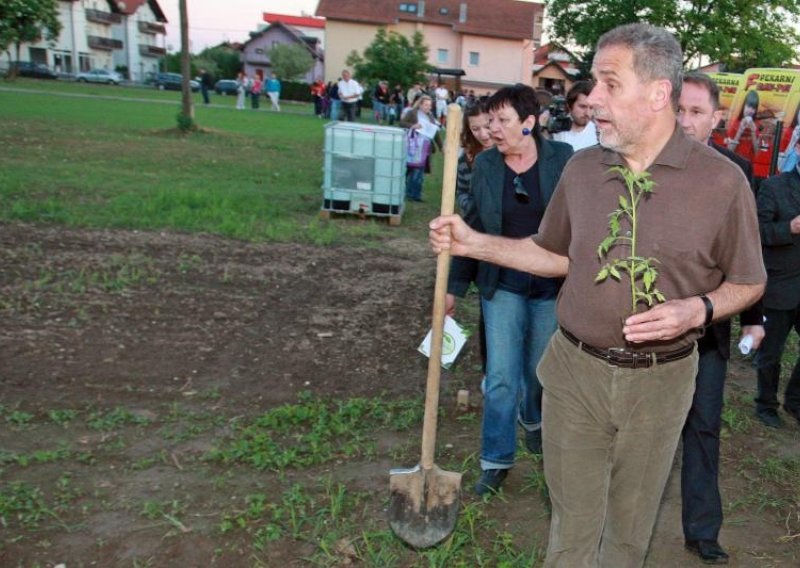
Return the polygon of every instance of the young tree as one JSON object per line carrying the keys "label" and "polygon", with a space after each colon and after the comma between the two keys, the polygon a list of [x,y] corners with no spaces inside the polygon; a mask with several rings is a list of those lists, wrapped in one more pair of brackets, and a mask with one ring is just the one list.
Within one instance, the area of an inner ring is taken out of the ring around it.
{"label": "young tree", "polygon": [[584,65],[591,63],[592,49],[601,35],[617,25],[636,22],[646,22],[673,31],[681,44],[685,64],[701,55],[723,63],[732,71],[755,66],[782,66],[797,57],[796,46],[800,40],[795,27],[800,15],[800,2],[792,0],[695,0],[691,2],[680,0],[590,0],[579,2],[568,0],[544,0],[551,22],[548,34],[556,41],[581,47],[584,52],[577,63]]}
{"label": "young tree", "polygon": [[313,57],[305,47],[299,44],[276,44],[268,53],[272,68],[279,78],[285,80],[291,80],[300,77],[309,71],[312,67],[314,63]]}
{"label": "young tree", "polygon": [[354,50],[347,58],[346,63],[353,67],[354,73],[361,82],[370,84],[380,80],[387,80],[390,85],[400,84],[407,87],[418,81],[424,83],[426,74],[434,68],[427,62],[428,54],[428,48],[424,41],[424,37],[419,31],[415,32],[411,40],[405,36],[393,31],[388,31],[384,28],[380,28],[374,38],[361,56]]}
{"label": "young tree", "polygon": [[[8,52],[8,47],[15,45],[15,60],[20,61],[21,44],[35,42],[41,39],[54,40],[59,36],[62,27],[58,17],[58,0],[0,0],[0,50]],[[15,76],[16,72],[15,66],[10,67],[10,76]]]}

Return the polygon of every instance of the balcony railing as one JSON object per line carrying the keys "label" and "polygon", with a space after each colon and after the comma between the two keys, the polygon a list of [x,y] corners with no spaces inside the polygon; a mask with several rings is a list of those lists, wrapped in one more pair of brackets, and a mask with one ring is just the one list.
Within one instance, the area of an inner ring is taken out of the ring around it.
{"label": "balcony railing", "polygon": [[151,45],[140,44],[139,47],[140,54],[143,56],[156,57],[160,57],[166,55],[166,49],[162,47]]}
{"label": "balcony railing", "polygon": [[108,25],[121,23],[122,19],[121,15],[94,9],[86,9],[86,19],[89,21]]}
{"label": "balcony railing", "polygon": [[120,40],[97,36],[89,35],[87,38],[89,48],[94,49],[108,50],[109,51],[123,48],[123,42]]}
{"label": "balcony railing", "polygon": [[166,29],[164,25],[159,23],[139,21],[138,24],[138,28],[141,33],[151,34],[155,35],[156,34],[166,35]]}

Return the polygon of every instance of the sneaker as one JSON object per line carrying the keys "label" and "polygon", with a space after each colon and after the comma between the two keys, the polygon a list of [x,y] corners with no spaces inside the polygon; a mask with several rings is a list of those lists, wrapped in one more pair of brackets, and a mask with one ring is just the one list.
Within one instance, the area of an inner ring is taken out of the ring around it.
{"label": "sneaker", "polygon": [[483,470],[479,479],[474,488],[475,493],[482,497],[488,494],[493,494],[498,492],[508,473],[508,469],[490,469],[488,470]]}
{"label": "sneaker", "polygon": [[773,408],[761,408],[756,410],[756,415],[760,422],[767,427],[772,428],[780,428],[782,425],[782,421],[778,414],[777,409]]}
{"label": "sneaker", "polygon": [[529,452],[533,454],[540,455],[542,454],[542,432],[541,428],[536,430],[530,431],[525,430],[525,444]]}

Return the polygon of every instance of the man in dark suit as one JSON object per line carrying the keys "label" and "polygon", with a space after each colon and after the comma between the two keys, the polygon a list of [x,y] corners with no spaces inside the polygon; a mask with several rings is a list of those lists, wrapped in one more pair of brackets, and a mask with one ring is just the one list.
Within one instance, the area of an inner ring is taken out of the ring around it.
{"label": "man in dark suit", "polygon": [[[759,225],[763,249],[764,262],[768,275],[766,290],[763,299],[766,337],[756,358],[758,381],[758,394],[756,400],[756,414],[765,425],[777,428],[782,422],[778,414],[779,403],[777,396],[780,372],[780,363],[787,336],[793,327],[800,334],[800,171],[795,170],[766,179],[761,185],[757,202]],[[800,360],[793,370],[785,391],[783,405],[785,411],[800,422]],[[794,150],[800,152],[800,140]]]}
{"label": "man in dark suit", "polygon": [[[682,434],[683,448],[681,479],[682,501],[682,517],[686,548],[708,563],[728,563],[728,556],[717,541],[723,518],[718,478],[720,435],[724,385],[730,353],[731,322],[726,320],[712,325],[698,342],[699,360],[694,397]],[[678,120],[686,133],[703,143],[708,143],[712,130],[720,120],[722,112],[719,106],[719,88],[709,76],[699,73],[685,74],[679,105]],[[756,349],[764,336],[761,309],[758,305],[741,314],[742,335],[751,335]],[[752,168],[749,162],[723,147],[711,143],[714,148],[740,166],[752,186]]]}

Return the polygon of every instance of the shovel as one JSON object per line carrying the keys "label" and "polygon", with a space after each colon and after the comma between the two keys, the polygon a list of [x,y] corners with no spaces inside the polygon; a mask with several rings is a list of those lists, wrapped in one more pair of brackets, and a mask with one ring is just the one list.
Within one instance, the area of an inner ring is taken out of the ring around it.
{"label": "shovel", "polygon": [[[454,529],[459,508],[461,473],[451,472],[440,469],[434,463],[442,347],[448,274],[450,263],[450,251],[444,251],[438,255],[434,296],[431,346],[427,372],[427,381],[422,440],[421,462],[412,469],[390,469],[390,498],[389,517],[390,525],[395,534],[412,546],[419,549],[433,546],[446,538]],[[448,106],[441,215],[453,214],[454,208],[458,153],[462,111],[459,105],[453,104]]]}

